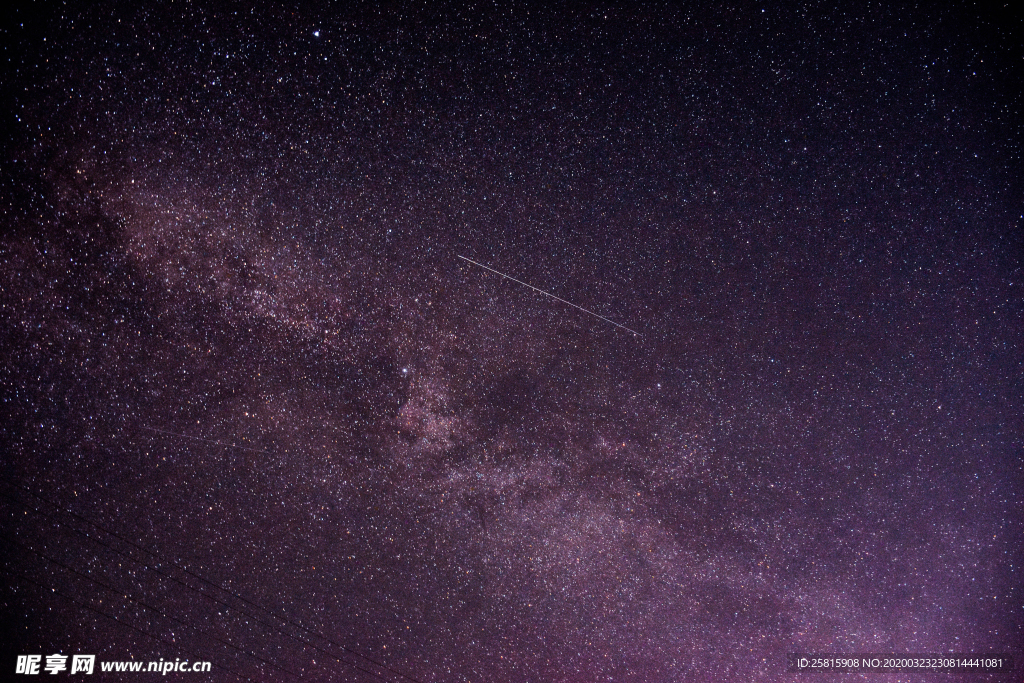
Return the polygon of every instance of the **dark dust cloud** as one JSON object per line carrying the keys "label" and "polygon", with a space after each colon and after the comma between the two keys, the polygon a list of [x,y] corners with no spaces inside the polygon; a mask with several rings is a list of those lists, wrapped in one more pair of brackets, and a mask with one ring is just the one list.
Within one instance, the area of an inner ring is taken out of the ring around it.
{"label": "dark dust cloud", "polygon": [[[1019,652],[1024,638],[1024,474],[1020,23],[1006,9],[748,2],[699,7],[597,3],[565,9],[360,3],[339,8],[211,3],[28,3],[4,13],[1,289],[3,668],[6,679],[20,654],[97,655],[97,660],[211,660],[211,674],[169,674],[167,680],[510,682],[808,681],[786,669],[786,652]],[[975,674],[818,674],[815,680],[988,680]],[[639,332],[642,338],[457,258],[463,255]]]}

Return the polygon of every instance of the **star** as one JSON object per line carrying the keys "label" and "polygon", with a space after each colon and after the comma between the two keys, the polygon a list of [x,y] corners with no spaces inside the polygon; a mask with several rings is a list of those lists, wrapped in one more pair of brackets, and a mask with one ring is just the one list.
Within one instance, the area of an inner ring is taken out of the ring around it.
{"label": "star", "polygon": [[3,455],[4,643],[12,657],[96,655],[96,663],[209,662],[213,680],[564,681],[791,681],[789,653],[1016,653],[1024,637],[1021,603],[1021,334],[1018,62],[1008,52],[1008,18],[979,7],[833,10],[781,3],[770,14],[657,7],[601,11],[372,6],[229,9],[203,1],[188,8],[81,4],[12,10],[3,87],[10,119],[0,160]]}

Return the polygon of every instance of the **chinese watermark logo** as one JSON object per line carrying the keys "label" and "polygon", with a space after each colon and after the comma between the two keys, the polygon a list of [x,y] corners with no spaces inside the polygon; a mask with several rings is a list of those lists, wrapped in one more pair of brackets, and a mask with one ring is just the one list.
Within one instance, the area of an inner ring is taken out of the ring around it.
{"label": "chinese watermark logo", "polygon": [[[18,655],[16,663],[16,674],[36,675],[40,673],[40,666],[43,659],[42,655]],[[71,659],[71,674],[80,673],[93,674],[96,655],[74,655]],[[59,654],[47,655],[43,670],[51,675],[68,670],[67,662],[69,657]]]}
{"label": "chinese watermark logo", "polygon": [[[45,656],[45,665],[43,655],[18,655],[16,662],[15,673],[23,675],[38,675],[43,672],[53,675],[63,672],[74,674],[82,673],[90,675],[94,673],[96,662],[96,655],[72,655],[69,672],[68,661],[69,657],[58,653]],[[178,659],[173,661],[160,659],[159,661],[106,661],[100,662],[100,671],[105,672],[153,672],[165,675],[170,672],[211,672],[212,662],[204,661],[191,662]]]}

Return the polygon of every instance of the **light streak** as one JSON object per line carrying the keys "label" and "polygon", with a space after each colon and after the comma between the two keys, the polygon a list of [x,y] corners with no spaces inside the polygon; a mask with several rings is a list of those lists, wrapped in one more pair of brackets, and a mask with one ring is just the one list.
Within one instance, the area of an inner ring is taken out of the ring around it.
{"label": "light streak", "polygon": [[211,440],[159,429],[143,425],[139,425],[144,429],[150,431],[192,440],[200,441],[225,447],[235,448],[249,451],[274,455],[271,452],[263,450],[251,448],[230,443]]}
{"label": "light streak", "polygon": [[457,255],[457,257],[468,262],[492,272],[512,281],[525,286],[538,292],[602,320],[630,332],[639,337],[643,336],[638,332],[587,309],[577,305],[515,278],[482,264],[465,257]]}

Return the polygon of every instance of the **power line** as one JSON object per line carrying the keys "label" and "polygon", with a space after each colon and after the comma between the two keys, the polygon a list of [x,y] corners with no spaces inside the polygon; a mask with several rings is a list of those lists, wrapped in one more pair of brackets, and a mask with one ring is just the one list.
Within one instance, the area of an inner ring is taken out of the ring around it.
{"label": "power line", "polygon": [[[280,615],[196,574],[174,562],[171,562],[178,568],[204,583],[208,584],[269,615],[305,632],[318,637],[345,652],[359,658],[412,683],[425,683],[418,679],[388,666],[377,660],[345,646],[284,616]],[[232,447],[269,454],[273,453],[222,442],[184,435],[143,425],[138,425],[147,430],[228,447]],[[367,671],[328,652],[305,640],[279,630],[282,634],[297,640],[338,661],[358,669],[378,678],[384,678],[375,673]],[[158,559],[163,559],[154,553],[138,545],[111,532],[103,527],[77,515],[69,510],[64,510],[67,512]],[[29,489],[22,487],[32,495],[55,507],[62,509],[59,505],[46,500]],[[238,608],[227,605],[234,609]]]}
{"label": "power line", "polygon": [[[185,652],[194,658],[199,659],[194,653],[167,639],[148,632],[127,622],[123,621],[57,589],[43,584],[16,571],[10,572],[25,581],[67,599],[84,608],[134,630],[148,637],[168,645],[176,650]],[[218,666],[239,678],[256,683],[253,679],[222,665]]]}
{"label": "power line", "polygon": [[[228,609],[236,611],[252,619],[261,625],[272,629],[279,633],[283,633],[272,625],[262,621],[253,615],[184,582],[176,577],[125,553],[80,529],[72,527],[73,531],[87,539],[126,559],[152,571],[162,577],[169,579],[186,589],[195,592],[200,596]],[[21,505],[28,505],[32,510],[53,520],[56,525],[61,525],[51,514],[47,513],[1,491],[0,495]],[[72,512],[50,503],[62,511],[88,521]],[[49,503],[37,495],[36,497]],[[30,494],[35,495],[30,490]],[[336,659],[333,655],[328,655]]]}
{"label": "power line", "polygon": [[131,597],[121,591],[94,578],[19,541],[12,538],[7,534],[0,533],[0,537],[4,538],[7,542],[20,547],[51,563],[77,575],[118,595],[123,597],[130,602],[149,610],[163,617],[195,631],[241,653],[248,655],[265,664],[300,679],[302,675],[288,670],[253,653],[243,649],[209,632],[198,628],[160,610],[140,600]]}
{"label": "power line", "polygon": [[[118,554],[212,601],[229,609],[235,610],[278,633],[310,647],[344,665],[385,681],[390,681],[386,677],[341,658],[305,639],[286,632],[277,627],[262,620],[250,613],[215,597],[168,574],[119,550],[76,528],[76,532]],[[344,650],[351,652],[343,646],[337,644],[325,637],[286,619],[202,577],[174,562],[169,563],[197,579],[238,599],[273,617],[316,635]],[[84,522],[98,528],[120,540],[157,559],[166,562],[163,558],[96,523],[39,496],[30,490],[24,489],[31,495]],[[384,665],[378,664],[380,668],[419,683],[423,683],[415,679],[411,678]],[[352,653],[376,664],[374,660],[358,653]],[[52,516],[35,508],[37,512],[52,518]],[[0,493],[13,500],[10,496]]]}
{"label": "power line", "polygon": [[[349,654],[369,662],[383,670],[413,683],[424,683],[423,681],[392,668],[370,657],[349,648],[284,616],[278,614],[201,576],[173,561],[168,561],[156,553],[112,531],[101,525],[41,496],[24,485],[5,482],[10,486],[22,489],[37,499],[93,527],[162,562],[170,564],[201,582],[219,590],[256,609],[274,618],[319,638]],[[116,553],[125,557],[217,603],[240,612],[280,634],[304,644],[346,666],[353,668],[376,678],[387,681],[386,677],[342,658],[301,637],[286,632],[277,627],[260,620],[254,615],[185,583],[153,566],[134,558],[110,546],[76,528],[75,531]],[[13,500],[10,495],[0,494]],[[42,514],[53,517],[37,509]]]}

